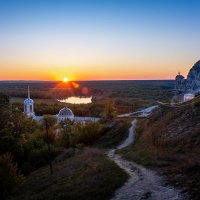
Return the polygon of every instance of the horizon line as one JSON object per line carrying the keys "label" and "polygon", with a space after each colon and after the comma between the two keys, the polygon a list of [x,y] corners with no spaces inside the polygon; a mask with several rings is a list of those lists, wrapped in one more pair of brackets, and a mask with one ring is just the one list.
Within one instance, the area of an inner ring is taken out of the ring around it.
{"label": "horizon line", "polygon": [[[67,82],[82,82],[97,81],[172,81],[175,79],[100,79],[100,80],[98,79],[96,80],[70,80]],[[25,79],[19,80],[21,79],[17,80],[11,80],[13,79],[9,80],[10,79],[6,80],[0,80],[0,82],[64,82],[60,80],[36,80],[38,79],[34,80],[29,80]]]}

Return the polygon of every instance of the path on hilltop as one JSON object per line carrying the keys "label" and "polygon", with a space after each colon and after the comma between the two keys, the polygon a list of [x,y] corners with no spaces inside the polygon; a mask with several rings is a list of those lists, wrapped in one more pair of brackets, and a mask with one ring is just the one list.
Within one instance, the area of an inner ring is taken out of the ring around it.
{"label": "path on hilltop", "polygon": [[181,200],[185,199],[180,191],[171,186],[167,185],[166,182],[162,176],[160,176],[155,172],[135,163],[135,162],[128,161],[124,159],[118,154],[116,154],[116,150],[124,148],[128,146],[134,142],[135,129],[137,121],[138,120],[134,119],[130,128],[129,129],[129,135],[116,149],[112,149],[107,152],[108,157],[112,160],[122,169],[129,175],[129,179],[122,187],[115,191],[114,197],[110,200],[142,200],[146,199],[151,200]]}

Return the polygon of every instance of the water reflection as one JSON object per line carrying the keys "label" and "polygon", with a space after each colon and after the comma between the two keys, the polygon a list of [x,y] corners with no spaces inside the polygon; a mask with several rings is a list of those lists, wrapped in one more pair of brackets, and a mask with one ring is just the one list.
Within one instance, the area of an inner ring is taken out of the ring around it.
{"label": "water reflection", "polygon": [[74,104],[87,104],[92,103],[92,97],[68,97],[68,98],[60,100],[57,100],[60,102]]}

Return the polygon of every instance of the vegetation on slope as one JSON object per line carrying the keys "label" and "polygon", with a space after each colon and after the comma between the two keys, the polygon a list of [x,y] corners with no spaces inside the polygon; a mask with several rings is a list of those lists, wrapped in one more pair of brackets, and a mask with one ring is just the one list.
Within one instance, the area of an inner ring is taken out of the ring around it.
{"label": "vegetation on slope", "polygon": [[115,122],[112,127],[108,128],[107,129],[101,137],[95,142],[93,146],[100,148],[104,148],[106,149],[110,148],[114,148],[122,142],[128,135],[128,130],[130,126],[130,121],[129,119],[121,120],[123,119],[116,121]]}
{"label": "vegetation on slope", "polygon": [[[117,130],[124,126],[124,122],[113,122],[114,112],[113,106],[106,106],[104,113],[105,118],[99,122],[95,122],[89,121],[85,123],[79,123],[68,120],[66,120],[59,124],[56,123],[56,119],[52,116],[45,115],[42,123],[39,123],[27,117],[18,109],[13,105],[9,103],[9,97],[0,92],[0,199],[7,199],[9,194],[11,199],[41,199],[45,197],[48,199],[93,199],[95,198],[104,199],[110,196],[114,191],[118,187],[126,181],[127,175],[104,155],[102,152],[94,149],[80,149],[84,147],[93,145],[100,138],[110,134],[110,129],[106,127],[110,124],[113,124],[113,127],[118,127],[114,133],[118,136]],[[19,186],[14,196],[10,195],[13,189]],[[73,151],[78,151],[73,158],[68,157],[74,155]],[[20,187],[19,185],[25,177],[25,181]],[[119,136],[122,137],[120,132]]]}
{"label": "vegetation on slope", "polygon": [[182,188],[190,194],[192,199],[200,199],[199,190],[200,192],[200,152],[200,97],[197,97],[191,102],[186,103],[179,107],[170,108],[162,107],[149,117],[149,119],[141,120],[138,124],[135,144],[122,151],[124,157],[133,160],[149,167],[155,167],[161,170],[163,174],[167,175],[168,179],[177,186],[182,186]]}
{"label": "vegetation on slope", "polygon": [[101,200],[108,199],[113,194],[114,190],[122,185],[127,179],[128,175],[119,168],[103,154],[100,150],[88,148],[77,151],[74,157],[64,160],[59,162],[54,165],[54,172],[53,176],[49,176],[49,170],[46,166],[36,171],[29,175],[25,181],[21,186],[17,188],[11,199],[12,200],[19,200],[23,199],[30,200],[41,200],[45,199],[52,200],[62,200],[66,199],[75,200],[83,199],[84,200],[94,200],[92,199]]}

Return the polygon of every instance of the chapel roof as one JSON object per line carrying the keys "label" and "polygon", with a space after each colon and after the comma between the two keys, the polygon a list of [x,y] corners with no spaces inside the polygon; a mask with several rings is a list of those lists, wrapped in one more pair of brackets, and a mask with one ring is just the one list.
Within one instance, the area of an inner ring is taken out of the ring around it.
{"label": "chapel roof", "polygon": [[59,111],[58,116],[65,117],[63,116],[67,116],[74,117],[74,115],[72,111],[72,110],[67,107],[65,107]]}

